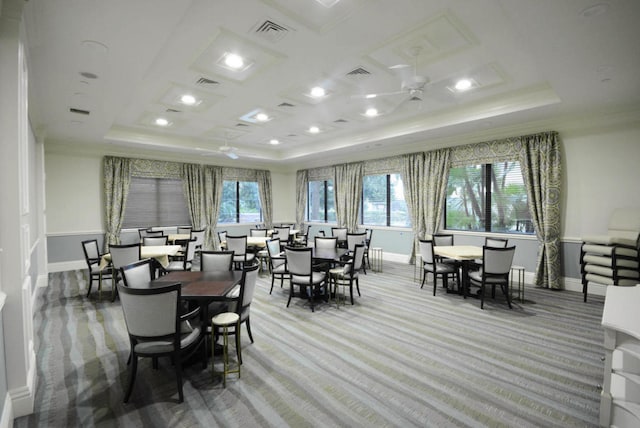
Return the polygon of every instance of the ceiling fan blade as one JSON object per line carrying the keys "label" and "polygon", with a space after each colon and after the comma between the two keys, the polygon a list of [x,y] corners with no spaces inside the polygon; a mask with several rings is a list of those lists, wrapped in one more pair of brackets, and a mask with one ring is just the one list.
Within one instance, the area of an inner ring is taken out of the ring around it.
{"label": "ceiling fan blade", "polygon": [[354,99],[371,99],[384,96],[389,96],[393,95],[406,94],[406,91],[399,91],[390,92],[376,93],[372,93],[360,95],[352,95],[353,100]]}

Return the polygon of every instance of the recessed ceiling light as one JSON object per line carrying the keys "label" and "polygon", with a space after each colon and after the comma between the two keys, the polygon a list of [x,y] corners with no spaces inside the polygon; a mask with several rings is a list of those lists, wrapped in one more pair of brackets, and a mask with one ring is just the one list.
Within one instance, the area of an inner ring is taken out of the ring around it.
{"label": "recessed ceiling light", "polygon": [[84,71],[86,72],[80,72],[79,74],[84,77],[90,79],[96,79],[99,77],[94,73]]}
{"label": "recessed ceiling light", "polygon": [[369,108],[365,111],[365,115],[369,117],[374,117],[378,115],[378,110],[375,108]]}
{"label": "recessed ceiling light", "polygon": [[471,88],[472,86],[472,82],[468,79],[462,79],[458,81],[457,81],[455,85],[455,89],[459,91],[465,91]]}
{"label": "recessed ceiling light", "polygon": [[261,113],[263,112],[259,113],[255,116],[258,121],[264,122],[268,120],[269,120],[269,116],[265,113]]}
{"label": "recessed ceiling light", "polygon": [[225,56],[224,63],[229,67],[235,69],[239,69],[243,67],[244,65],[244,59],[240,56],[236,54],[231,53],[227,53]]}
{"label": "recessed ceiling light", "polygon": [[326,94],[326,92],[324,88],[317,86],[318,87],[313,87],[310,92],[310,95],[317,98],[324,97]]}
{"label": "recessed ceiling light", "polygon": [[308,131],[309,132],[315,134],[315,133],[319,133],[320,131],[319,127],[315,126],[311,126]]}
{"label": "recessed ceiling light", "polygon": [[272,145],[276,145],[280,144],[279,140],[275,139],[272,139],[268,142]]}
{"label": "recessed ceiling light", "polygon": [[169,125],[169,121],[167,119],[163,118],[158,118],[156,119],[155,120],[155,124],[159,126],[167,126]]}
{"label": "recessed ceiling light", "polygon": [[194,105],[196,102],[197,101],[195,97],[194,96],[189,94],[186,94],[181,96],[180,100],[183,104],[188,105]]}

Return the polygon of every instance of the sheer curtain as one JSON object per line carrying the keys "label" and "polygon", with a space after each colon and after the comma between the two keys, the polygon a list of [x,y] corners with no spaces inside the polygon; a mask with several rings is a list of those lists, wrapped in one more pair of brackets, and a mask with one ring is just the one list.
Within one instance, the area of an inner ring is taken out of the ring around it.
{"label": "sheer curtain", "polygon": [[261,201],[261,206],[263,218],[266,227],[271,229],[273,221],[273,204],[272,195],[271,172],[264,170],[258,170],[256,173],[256,178],[258,185],[259,196]]}
{"label": "sheer curtain", "polygon": [[217,222],[222,197],[223,181],[223,172],[222,167],[206,165],[203,170],[204,180],[204,208],[205,234],[204,249],[213,249],[217,247],[214,233]]}
{"label": "sheer curtain", "polygon": [[562,172],[558,132],[550,132],[522,137],[523,148],[520,161],[533,224],[538,238],[540,250],[538,256],[534,282],[535,286],[557,289],[562,288],[560,254],[561,212],[561,186]]}
{"label": "sheer curtain", "polygon": [[363,162],[356,163],[343,164],[335,166],[335,179],[334,183],[335,189],[335,198],[336,214],[338,227],[346,227],[350,233],[357,231],[358,225],[358,212],[362,195],[362,186],[364,166]]}
{"label": "sheer curtain", "polygon": [[122,225],[131,178],[131,159],[106,156],[104,159],[104,180],[106,231],[105,242],[107,246],[113,244],[119,244]]}
{"label": "sheer curtain", "polygon": [[183,164],[182,167],[183,181],[183,185],[185,197],[188,207],[190,217],[193,228],[199,230],[202,226],[203,222],[202,211],[203,213],[202,200],[204,191],[203,186],[203,174],[201,165],[193,164]]}
{"label": "sheer curtain", "polygon": [[448,149],[419,153],[403,156],[402,171],[405,199],[411,220],[414,233],[414,243],[410,257],[410,263],[414,262],[418,240],[435,233],[439,227],[444,209],[449,166],[449,160],[450,152]]}
{"label": "sheer curtain", "polygon": [[304,231],[305,215],[307,202],[308,182],[308,170],[299,170],[296,174],[296,222],[299,230]]}

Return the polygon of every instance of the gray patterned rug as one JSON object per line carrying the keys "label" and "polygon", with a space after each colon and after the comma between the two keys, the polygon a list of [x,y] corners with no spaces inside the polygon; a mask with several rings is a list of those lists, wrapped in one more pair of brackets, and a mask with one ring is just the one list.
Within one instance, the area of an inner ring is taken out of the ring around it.
{"label": "gray patterned rug", "polygon": [[150,362],[142,359],[130,404],[121,403],[127,376],[128,340],[119,302],[97,301],[97,292],[86,298],[86,272],[74,271],[52,274],[48,285],[38,297],[36,314],[38,381],[35,414],[14,421],[16,427],[52,426],[241,427],[387,427],[438,426],[542,427],[597,426],[600,393],[597,387],[603,376],[603,334],[600,324],[604,298],[593,296],[584,304],[580,293],[527,288],[525,302],[509,310],[499,291],[495,300],[488,299],[482,312],[478,300],[445,293],[441,287],[434,298],[431,283],[422,290],[413,280],[413,266],[385,262],[385,273],[369,273],[361,278],[361,295],[353,306],[319,305],[313,314],[305,302],[295,298],[287,309],[288,286],[269,295],[270,278],[261,276],[250,315],[255,343],[251,344],[243,327],[243,355],[242,378],[229,378],[226,388],[198,363],[185,369],[185,403],[177,404],[177,393],[170,361],[161,361],[159,371],[152,370]]}

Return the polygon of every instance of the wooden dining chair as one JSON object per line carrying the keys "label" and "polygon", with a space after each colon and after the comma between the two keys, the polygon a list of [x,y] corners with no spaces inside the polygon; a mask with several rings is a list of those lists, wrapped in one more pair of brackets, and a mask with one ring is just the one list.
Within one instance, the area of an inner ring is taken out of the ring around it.
{"label": "wooden dining chair", "polygon": [[294,293],[294,287],[299,286],[299,297],[308,299],[312,312],[314,312],[314,304],[315,298],[320,296],[327,297],[329,292],[327,285],[327,276],[325,271],[314,271],[313,268],[312,248],[285,247],[285,254],[287,262],[287,267],[290,274],[290,292],[287,304],[288,308]]}
{"label": "wooden dining chair", "polygon": [[434,244],[434,240],[419,240],[419,249],[422,259],[424,273],[421,286],[422,289],[427,279],[427,274],[430,273],[433,275],[433,295],[436,296],[437,281],[437,277],[440,276],[443,282],[443,287],[447,288],[447,283],[449,276],[455,277],[459,288],[460,286],[460,277],[459,270],[455,265],[446,263],[441,263],[435,256],[433,248]]}
{"label": "wooden dining chair", "polygon": [[226,237],[226,247],[228,251],[234,251],[234,264],[236,269],[241,270],[245,266],[251,263],[255,260],[255,254],[248,252],[247,243],[247,235],[234,236],[228,235]]}
{"label": "wooden dining chair", "polygon": [[89,284],[87,292],[87,297],[89,297],[91,293],[93,281],[97,278],[98,284],[99,300],[101,300],[102,286],[102,281],[105,279],[112,279],[112,271],[111,262],[102,268],[100,266],[101,260],[103,255],[99,250],[98,243],[96,239],[86,240],[81,242],[89,272]]}
{"label": "wooden dining chair", "polygon": [[205,272],[226,271],[231,271],[233,268],[234,251],[226,251],[201,251],[200,256],[201,265],[200,270]]}
{"label": "wooden dining chair", "polygon": [[142,238],[142,245],[145,246],[159,246],[168,245],[168,236],[162,236],[152,237],[146,236]]}
{"label": "wooden dining chair", "polygon": [[483,309],[486,290],[486,286],[490,284],[492,291],[492,298],[495,298],[495,289],[498,284],[506,298],[509,308],[512,309],[512,306],[509,291],[509,276],[515,252],[515,246],[502,248],[483,246],[483,250],[482,269],[468,273],[471,284],[480,286],[481,309]]}

